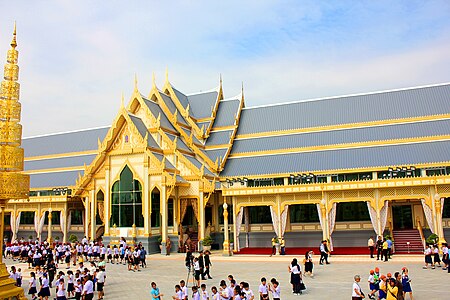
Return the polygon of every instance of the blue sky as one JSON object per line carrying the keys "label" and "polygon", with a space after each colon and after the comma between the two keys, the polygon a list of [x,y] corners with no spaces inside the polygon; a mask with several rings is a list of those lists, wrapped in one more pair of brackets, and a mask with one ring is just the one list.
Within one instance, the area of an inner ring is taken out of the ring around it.
{"label": "blue sky", "polygon": [[17,19],[23,130],[25,136],[110,125],[120,105],[121,92],[127,100],[131,96],[135,72],[138,77],[140,91],[147,95],[151,87],[151,73],[155,72],[159,87],[163,84],[165,69],[168,68],[171,83],[185,93],[210,89],[218,85],[220,73],[223,77],[225,97],[230,97],[239,93],[243,81],[247,106],[252,106],[312,98],[450,82],[450,1],[221,1],[123,1],[3,1],[0,5],[0,62],[4,64],[11,37],[13,21]]}

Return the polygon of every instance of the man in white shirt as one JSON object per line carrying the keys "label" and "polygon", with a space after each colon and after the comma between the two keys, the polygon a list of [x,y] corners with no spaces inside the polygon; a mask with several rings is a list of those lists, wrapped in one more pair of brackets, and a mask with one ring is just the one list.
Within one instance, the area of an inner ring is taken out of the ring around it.
{"label": "man in white shirt", "polygon": [[368,241],[368,245],[370,252],[370,258],[374,258],[374,247],[375,243],[373,237],[371,236]]}
{"label": "man in white shirt", "polygon": [[356,275],[355,274],[354,279],[355,280],[352,287],[352,300],[362,299],[365,297],[363,293],[359,284],[361,277],[360,279],[360,275]]}

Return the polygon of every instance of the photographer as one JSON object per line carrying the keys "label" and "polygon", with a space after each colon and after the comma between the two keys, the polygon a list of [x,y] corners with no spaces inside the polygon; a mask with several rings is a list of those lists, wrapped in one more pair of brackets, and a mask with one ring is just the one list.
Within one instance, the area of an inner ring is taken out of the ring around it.
{"label": "photographer", "polygon": [[189,271],[190,269],[191,271],[191,267],[193,263],[193,257],[192,253],[189,248],[190,247],[186,246],[186,251],[185,264]]}

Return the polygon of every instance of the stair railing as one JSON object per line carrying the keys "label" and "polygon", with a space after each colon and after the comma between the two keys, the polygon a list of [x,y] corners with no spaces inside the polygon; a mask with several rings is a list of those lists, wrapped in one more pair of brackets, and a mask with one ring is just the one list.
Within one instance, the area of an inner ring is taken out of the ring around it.
{"label": "stair railing", "polygon": [[[392,221],[393,220],[389,219],[388,224],[389,232],[392,239],[394,239],[393,232],[393,228]],[[395,253],[395,239],[394,242],[392,244],[392,250],[391,248],[392,253]]]}
{"label": "stair railing", "polygon": [[421,225],[419,218],[416,219],[417,227],[417,228],[419,232],[422,243],[423,249],[427,248],[426,247],[426,245],[425,238],[423,232],[423,227]]}

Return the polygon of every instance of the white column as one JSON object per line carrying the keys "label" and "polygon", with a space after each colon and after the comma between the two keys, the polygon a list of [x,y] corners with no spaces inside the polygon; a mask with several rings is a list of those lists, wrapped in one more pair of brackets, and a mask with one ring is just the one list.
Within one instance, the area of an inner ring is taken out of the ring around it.
{"label": "white column", "polygon": [[199,219],[199,240],[201,241],[204,239],[205,235],[205,213],[204,206],[205,208],[204,201],[204,193],[200,191],[198,207]]}
{"label": "white column", "polygon": [[144,218],[144,234],[145,236],[149,236],[151,227],[150,220],[151,222],[150,215],[150,205],[149,196],[150,180],[148,174],[148,163],[144,165],[144,180],[142,193],[142,210]]}
{"label": "white column", "polygon": [[233,207],[232,211],[233,217],[233,228],[234,244],[233,251],[236,252],[238,251],[238,246],[237,242],[238,236],[237,238],[236,221],[236,216],[237,218],[236,211],[236,197],[233,196],[232,199]]}
{"label": "white column", "polygon": [[95,240],[96,236],[96,211],[97,213],[96,206],[96,198],[95,191],[94,189],[90,191],[90,198],[91,200],[90,205],[91,203],[90,212],[91,210],[90,219],[91,224],[90,228],[90,232],[91,240]]}
{"label": "white column", "polygon": [[105,167],[105,183],[104,204],[104,224],[105,230],[104,235],[109,237],[110,233],[110,229],[111,203],[111,196],[110,175],[110,171],[109,167]]}
{"label": "white column", "polygon": [[167,188],[164,184],[160,195],[160,203],[161,225],[161,235],[162,239],[161,246],[161,254],[166,256],[167,252],[166,245],[168,230],[167,222],[168,218],[167,213],[168,209],[167,204],[168,195],[167,194]]}

